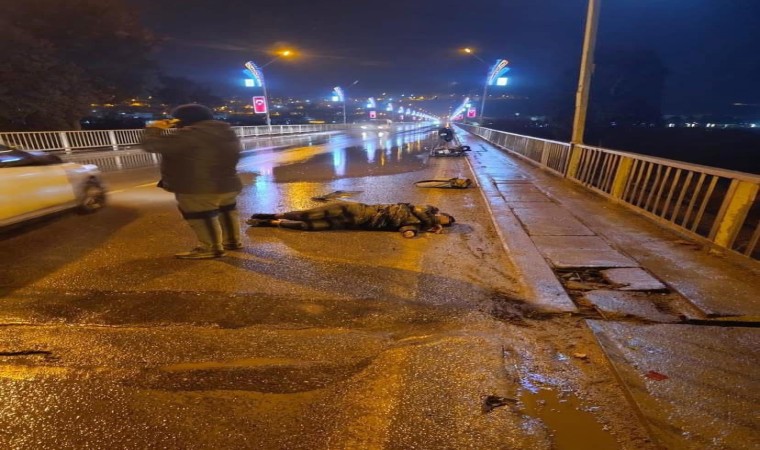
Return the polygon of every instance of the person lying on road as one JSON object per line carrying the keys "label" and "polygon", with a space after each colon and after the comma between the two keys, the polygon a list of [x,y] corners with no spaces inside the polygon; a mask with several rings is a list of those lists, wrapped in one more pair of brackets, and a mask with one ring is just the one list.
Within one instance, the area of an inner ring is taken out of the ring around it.
{"label": "person lying on road", "polygon": [[273,214],[254,214],[245,222],[254,227],[278,227],[309,231],[318,231],[334,229],[351,229],[393,231],[400,231],[404,237],[411,238],[423,231],[439,234],[443,232],[443,227],[451,226],[455,221],[454,217],[448,214],[440,212],[438,208],[430,205],[414,205],[407,203],[383,204],[367,204],[344,201],[339,201],[323,206],[310,209]]}

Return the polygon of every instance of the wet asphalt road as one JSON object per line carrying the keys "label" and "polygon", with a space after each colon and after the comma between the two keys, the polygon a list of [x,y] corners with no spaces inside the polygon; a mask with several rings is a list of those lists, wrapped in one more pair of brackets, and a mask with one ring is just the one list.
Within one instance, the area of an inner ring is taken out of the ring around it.
{"label": "wet asphalt road", "polygon": [[395,233],[343,231],[312,233],[273,229],[246,229],[244,250],[213,261],[181,261],[171,256],[194,245],[192,235],[180,219],[171,195],[153,187],[158,177],[155,168],[109,173],[110,201],[108,208],[92,216],[65,214],[5,235],[0,242],[0,290],[0,448],[548,448],[549,440],[529,419],[504,407],[483,413],[484,397],[509,395],[502,354],[507,328],[491,314],[495,300],[520,297],[521,288],[497,238],[477,190],[415,189],[414,180],[471,176],[465,159],[430,159],[425,149],[434,133],[404,130],[390,135],[342,134],[303,137],[247,151],[239,167],[246,186],[238,201],[242,219],[252,213],[317,206],[311,197],[337,190],[362,191],[353,198],[366,203],[419,202],[434,204],[459,220],[446,234],[404,239]]}

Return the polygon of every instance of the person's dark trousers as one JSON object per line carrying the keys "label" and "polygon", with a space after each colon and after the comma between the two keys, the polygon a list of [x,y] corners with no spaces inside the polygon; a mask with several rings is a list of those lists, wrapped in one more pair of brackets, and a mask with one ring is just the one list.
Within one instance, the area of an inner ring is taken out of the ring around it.
{"label": "person's dark trousers", "polygon": [[211,251],[222,252],[224,248],[234,249],[241,247],[239,217],[236,207],[236,198],[239,192],[231,192],[219,194],[175,194],[179,209],[185,219],[198,238],[201,248]]}

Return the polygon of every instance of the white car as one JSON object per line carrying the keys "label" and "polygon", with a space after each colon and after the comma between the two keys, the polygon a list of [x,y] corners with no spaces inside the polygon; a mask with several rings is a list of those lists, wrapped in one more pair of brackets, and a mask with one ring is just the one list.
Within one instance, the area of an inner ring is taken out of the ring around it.
{"label": "white car", "polygon": [[75,208],[84,213],[89,213],[101,209],[105,204],[106,191],[100,178],[100,172],[97,166],[63,162],[58,156],[41,152],[23,151],[0,144],[0,228],[68,209]]}

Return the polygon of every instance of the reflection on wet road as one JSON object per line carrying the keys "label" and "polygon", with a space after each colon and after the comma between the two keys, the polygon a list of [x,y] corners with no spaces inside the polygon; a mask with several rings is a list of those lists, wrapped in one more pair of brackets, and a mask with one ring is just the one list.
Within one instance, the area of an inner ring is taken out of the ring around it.
{"label": "reflection on wet road", "polygon": [[323,181],[347,177],[356,177],[393,174],[417,170],[424,167],[427,154],[424,143],[432,137],[431,130],[414,131],[401,131],[395,133],[369,132],[316,136],[310,139],[303,145],[291,145],[284,147],[261,147],[243,157],[239,166],[241,173],[252,173],[261,178],[279,183],[298,181]]}

